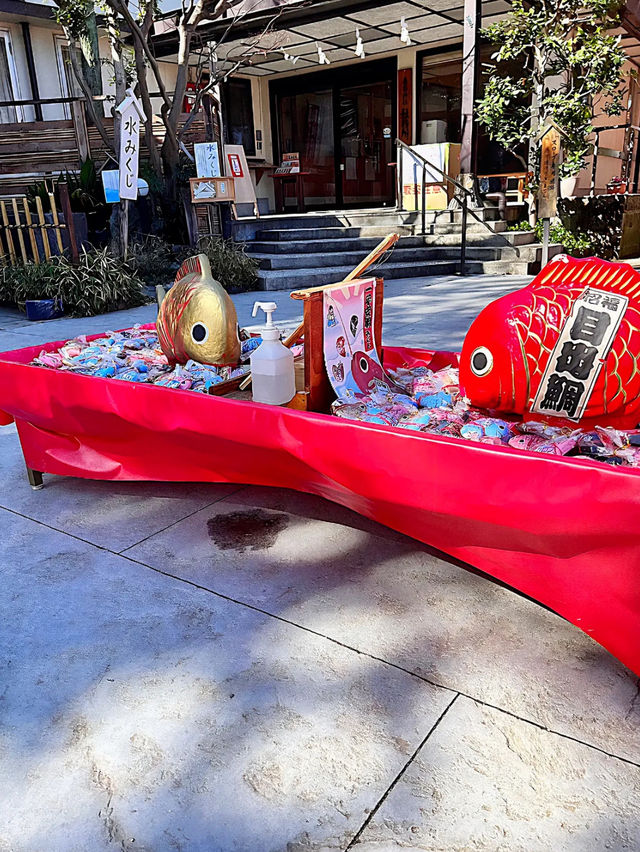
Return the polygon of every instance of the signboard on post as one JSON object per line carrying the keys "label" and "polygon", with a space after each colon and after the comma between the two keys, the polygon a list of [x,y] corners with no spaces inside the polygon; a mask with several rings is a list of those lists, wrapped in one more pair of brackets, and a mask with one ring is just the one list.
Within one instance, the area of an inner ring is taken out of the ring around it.
{"label": "signboard on post", "polygon": [[129,88],[126,97],[116,109],[120,113],[121,121],[119,160],[119,192],[121,200],[136,200],[138,196],[138,174],[140,125],[144,123],[145,117],[141,104]]}
{"label": "signboard on post", "polygon": [[558,186],[561,144],[561,135],[559,129],[553,124],[548,124],[542,130],[540,138],[541,142],[540,163],[540,183],[538,197],[538,217],[542,219],[549,219],[555,217],[557,210]]}

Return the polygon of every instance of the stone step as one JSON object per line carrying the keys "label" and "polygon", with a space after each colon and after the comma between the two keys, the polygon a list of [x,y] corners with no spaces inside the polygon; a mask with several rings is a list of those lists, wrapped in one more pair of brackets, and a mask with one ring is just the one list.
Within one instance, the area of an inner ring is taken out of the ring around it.
{"label": "stone step", "polygon": [[336,227],[280,230],[276,229],[268,229],[257,231],[256,236],[256,241],[304,241],[351,237],[376,237],[380,239],[390,233],[398,233],[402,235],[414,235],[414,226],[410,225],[392,226],[371,226],[340,228]]}
{"label": "stone step", "polygon": [[[258,275],[259,288],[266,290],[281,290],[319,286],[339,282],[352,271],[353,266],[334,266],[321,269],[259,270]],[[386,279],[434,276],[456,274],[460,265],[452,259],[443,261],[431,261],[424,263],[385,263],[373,273]],[[476,261],[468,264],[466,268],[467,274],[480,274],[483,270],[483,263]]]}
{"label": "stone step", "polygon": [[[347,251],[355,251],[362,252],[362,259],[381,242],[379,237],[342,237],[336,238],[294,241],[278,240],[248,242],[245,247],[248,254],[260,253],[267,254],[304,253],[310,254]],[[420,247],[425,244],[423,236],[408,236],[404,235],[398,243],[404,247]]]}
{"label": "stone step", "polygon": [[[321,268],[343,266],[355,267],[363,260],[363,253],[359,251],[335,252],[326,252],[317,254],[299,253],[276,254],[251,252],[252,257],[257,260],[261,269],[306,269],[310,271]],[[385,263],[393,263],[409,265],[420,264],[430,260],[457,260],[460,255],[460,246],[406,247],[397,245]],[[515,259],[519,258],[515,249],[510,247],[484,246],[475,247],[469,246],[466,253],[466,259],[486,261],[503,259],[505,252]]]}
{"label": "stone step", "polygon": [[[362,252],[363,257],[380,243],[380,237],[350,237],[328,238],[324,237],[320,239],[293,241],[282,240],[254,241],[245,243],[247,253],[251,254],[318,253],[352,251]],[[509,245],[523,246],[535,242],[534,232],[512,232],[492,233],[483,229],[467,233],[467,245],[471,247],[494,246],[508,249]],[[449,233],[408,236],[404,234],[396,245],[396,249],[403,247],[459,247],[461,238],[460,231]]]}
{"label": "stone step", "polygon": [[[485,223],[479,222],[469,217],[467,225],[467,233],[490,233],[488,232],[499,233],[507,230],[507,224],[504,220],[488,221]],[[428,232],[433,233],[461,233],[461,224],[457,222],[449,222],[442,220],[429,226]]]}
{"label": "stone step", "polygon": [[[331,227],[372,226],[391,226],[391,231],[397,225],[421,223],[420,213],[407,211],[403,212],[382,208],[383,209],[308,213],[304,214],[271,214],[257,219],[253,218],[236,220],[231,225],[233,237],[238,240],[250,240],[257,231],[266,229],[273,230],[310,229]],[[435,211],[428,211],[426,221],[430,224],[436,221]]]}

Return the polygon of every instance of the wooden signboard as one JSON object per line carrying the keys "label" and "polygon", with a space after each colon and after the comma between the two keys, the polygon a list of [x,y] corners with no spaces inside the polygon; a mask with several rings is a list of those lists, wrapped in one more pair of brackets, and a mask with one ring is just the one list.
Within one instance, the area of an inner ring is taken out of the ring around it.
{"label": "wooden signboard", "polygon": [[235,192],[234,179],[227,177],[209,177],[205,178],[190,178],[191,199],[194,204],[199,203],[232,202],[235,200]]}
{"label": "wooden signboard", "polygon": [[561,141],[560,131],[553,125],[549,125],[543,132],[541,139],[540,182],[538,197],[538,217],[542,219],[551,219],[556,215],[557,209],[558,187]]}
{"label": "wooden signboard", "polygon": [[255,190],[248,166],[244,149],[242,145],[224,145],[224,162],[225,174],[234,179],[235,191],[235,204],[252,204],[257,217],[258,214]]}

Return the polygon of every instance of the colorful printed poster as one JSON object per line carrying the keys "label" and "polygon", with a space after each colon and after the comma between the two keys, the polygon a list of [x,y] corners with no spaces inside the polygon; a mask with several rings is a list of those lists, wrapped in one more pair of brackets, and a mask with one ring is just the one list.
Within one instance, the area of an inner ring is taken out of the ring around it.
{"label": "colorful printed poster", "polygon": [[376,278],[353,281],[341,287],[325,289],[323,293],[324,339],[324,355],[327,374],[338,399],[349,400],[383,385],[389,387],[392,383],[385,373],[378,357],[374,332],[375,295]]}

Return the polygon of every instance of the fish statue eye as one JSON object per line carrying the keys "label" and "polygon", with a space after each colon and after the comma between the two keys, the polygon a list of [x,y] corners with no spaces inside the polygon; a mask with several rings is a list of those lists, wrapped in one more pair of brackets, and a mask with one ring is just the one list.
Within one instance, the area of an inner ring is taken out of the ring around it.
{"label": "fish statue eye", "polygon": [[493,367],[493,356],[490,350],[482,346],[475,349],[471,356],[470,361],[471,369],[475,376],[482,377],[490,373]]}
{"label": "fish statue eye", "polygon": [[196,322],[191,329],[191,337],[194,342],[198,344],[204,344],[207,340],[209,336],[209,330],[206,325],[200,322]]}
{"label": "fish statue eye", "polygon": [[361,358],[359,363],[361,368],[362,372],[368,372],[369,366],[367,359],[363,358]]}

